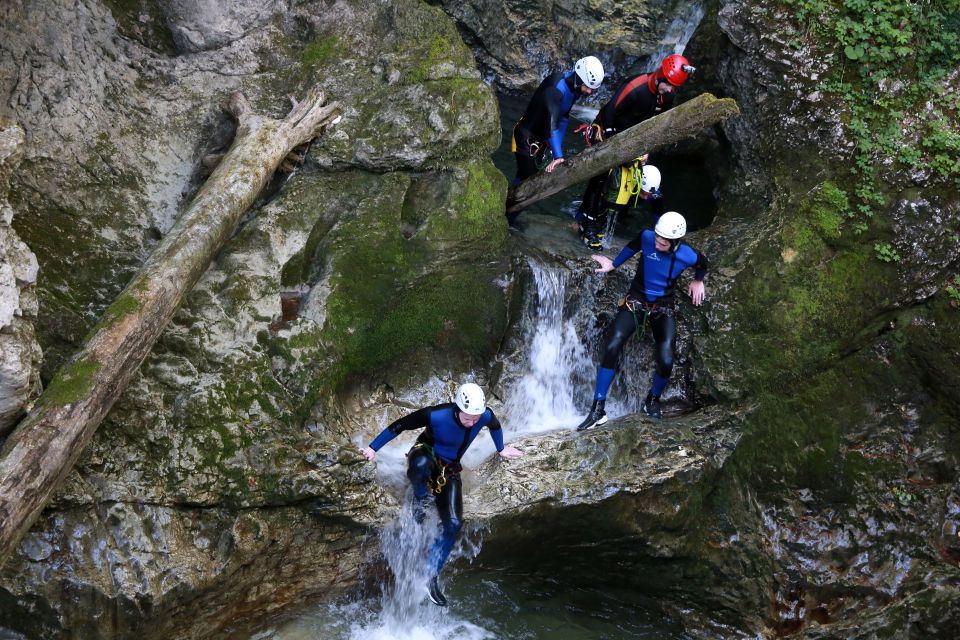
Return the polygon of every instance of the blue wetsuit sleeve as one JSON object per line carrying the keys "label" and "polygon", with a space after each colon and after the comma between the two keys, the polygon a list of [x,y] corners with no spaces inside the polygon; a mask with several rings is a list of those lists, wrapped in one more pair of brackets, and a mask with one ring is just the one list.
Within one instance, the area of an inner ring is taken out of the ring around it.
{"label": "blue wetsuit sleeve", "polygon": [[563,95],[559,89],[552,87],[546,92],[546,98],[550,124],[549,144],[553,155],[555,159],[563,157],[562,144],[563,139],[567,126],[568,118],[565,114],[561,113],[561,107],[563,100]]}
{"label": "blue wetsuit sleeve", "polygon": [[614,260],[613,263],[614,268],[618,267],[635,255],[641,248],[639,244],[638,240],[633,240],[625,246]]}
{"label": "blue wetsuit sleeve", "polygon": [[433,407],[426,407],[400,418],[389,425],[370,443],[370,448],[377,451],[386,444],[404,431],[426,427],[430,424],[430,414]]}
{"label": "blue wetsuit sleeve", "polygon": [[562,143],[568,124],[568,118],[564,117],[557,122],[557,128],[552,130],[550,136],[550,143],[551,151],[555,159],[563,157]]}
{"label": "blue wetsuit sleeve", "polygon": [[502,452],[504,448],[503,433],[502,428],[497,418],[493,416],[492,421],[487,426],[488,429],[498,452]]}

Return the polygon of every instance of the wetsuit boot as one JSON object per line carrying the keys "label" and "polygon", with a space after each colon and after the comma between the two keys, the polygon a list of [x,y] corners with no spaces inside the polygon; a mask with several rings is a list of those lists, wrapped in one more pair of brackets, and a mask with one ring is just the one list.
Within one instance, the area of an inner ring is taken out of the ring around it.
{"label": "wetsuit boot", "polygon": [[662,414],[659,397],[652,394],[652,392],[649,392],[646,397],[642,405],[642,410],[648,415],[657,419],[662,419]]}
{"label": "wetsuit boot", "polygon": [[599,425],[606,423],[608,419],[604,410],[605,400],[596,399],[593,403],[590,412],[583,422],[577,427],[577,431],[584,431]]}
{"label": "wetsuit boot", "polygon": [[447,607],[447,601],[441,590],[439,583],[439,576],[435,575],[430,580],[427,587],[429,599],[438,606]]}

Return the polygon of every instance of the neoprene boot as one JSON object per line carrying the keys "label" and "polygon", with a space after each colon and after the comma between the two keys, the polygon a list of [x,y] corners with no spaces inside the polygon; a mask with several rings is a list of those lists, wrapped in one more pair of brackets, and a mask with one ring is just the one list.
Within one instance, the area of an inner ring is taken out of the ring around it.
{"label": "neoprene boot", "polygon": [[654,396],[649,391],[642,405],[642,410],[648,415],[657,419],[662,419],[662,414],[659,397]]}
{"label": "neoprene boot", "polygon": [[428,594],[431,601],[439,606],[446,607],[447,605],[447,600],[441,590],[439,583],[439,576],[433,576],[428,584]]}
{"label": "neoprene boot", "polygon": [[605,400],[597,400],[595,399],[588,415],[582,423],[577,427],[577,431],[582,431],[590,429],[603,424],[608,420],[604,410]]}

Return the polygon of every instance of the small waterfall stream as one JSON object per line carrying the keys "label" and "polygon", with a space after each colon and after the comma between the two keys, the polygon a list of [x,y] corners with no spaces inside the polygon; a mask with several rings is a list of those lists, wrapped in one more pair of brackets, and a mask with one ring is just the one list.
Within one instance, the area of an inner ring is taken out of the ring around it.
{"label": "small waterfall stream", "polygon": [[647,66],[647,71],[656,70],[666,56],[676,53],[682,54],[704,15],[703,2],[693,2],[684,7],[685,12],[675,17],[668,27],[658,50],[651,54]]}
{"label": "small waterfall stream", "polygon": [[[563,316],[569,275],[565,269],[547,268],[530,259],[528,263],[534,279],[537,299],[536,307],[529,309],[525,322],[531,335],[528,351],[529,357],[524,371],[509,388],[505,402],[505,423],[513,426],[515,434],[535,433],[577,425],[582,411],[575,407],[575,398],[582,395],[587,382],[595,374],[591,355],[578,334],[575,319]],[[592,300],[582,300],[581,304],[587,307]]]}

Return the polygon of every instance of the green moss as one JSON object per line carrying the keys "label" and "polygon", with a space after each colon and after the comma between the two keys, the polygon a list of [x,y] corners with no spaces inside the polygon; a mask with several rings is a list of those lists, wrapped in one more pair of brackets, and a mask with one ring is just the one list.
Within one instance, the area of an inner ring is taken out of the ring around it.
{"label": "green moss", "polygon": [[485,250],[502,246],[507,236],[507,230],[503,218],[504,205],[506,198],[507,182],[502,173],[490,162],[472,162],[455,168],[449,178],[451,182],[449,198],[454,205],[452,211],[436,211],[430,217],[425,232],[431,241],[463,241],[473,243],[473,250]]}
{"label": "green moss", "polygon": [[126,293],[120,295],[106,310],[101,320],[92,331],[92,333],[108,326],[112,325],[122,318],[139,311],[143,306],[143,302],[135,296]]}
{"label": "green moss", "polygon": [[67,365],[59,371],[41,397],[41,402],[47,403],[54,406],[65,406],[78,401],[85,397],[94,386],[96,373],[101,369],[100,363],[93,360],[78,360]]}
{"label": "green moss", "polygon": [[301,59],[304,65],[312,69],[321,65],[334,58],[338,54],[340,41],[336,35],[332,35],[325,37],[316,39],[303,48],[301,55]]}

